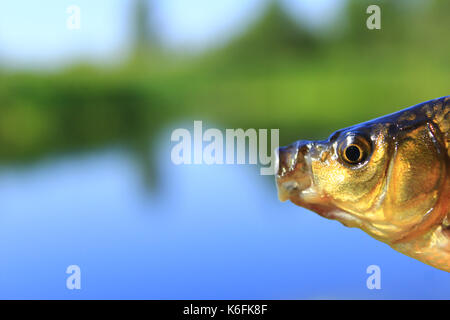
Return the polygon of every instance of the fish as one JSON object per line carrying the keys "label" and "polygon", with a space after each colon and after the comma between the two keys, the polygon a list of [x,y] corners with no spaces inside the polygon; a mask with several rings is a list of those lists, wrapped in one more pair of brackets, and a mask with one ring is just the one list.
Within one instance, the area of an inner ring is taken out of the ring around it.
{"label": "fish", "polygon": [[361,229],[375,239],[385,243],[397,251],[440,270],[450,272],[450,211],[449,207],[450,183],[449,175],[450,169],[450,115],[450,95],[427,101],[397,112],[366,122],[336,131],[325,140],[317,141],[299,140],[287,146],[278,148],[278,163],[275,178],[280,201],[288,201],[310,210],[325,218],[340,221],[344,226]]}

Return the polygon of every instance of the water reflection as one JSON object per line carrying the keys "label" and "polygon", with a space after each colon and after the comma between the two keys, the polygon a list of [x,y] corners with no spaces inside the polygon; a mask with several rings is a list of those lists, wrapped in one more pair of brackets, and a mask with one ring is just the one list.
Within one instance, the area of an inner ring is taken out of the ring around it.
{"label": "water reflection", "polygon": [[[51,160],[27,169],[10,167],[4,168],[0,176],[0,298],[44,298],[206,299],[216,299],[381,298],[449,298],[450,283],[449,274],[432,268],[398,253],[369,237],[359,230],[346,228],[335,222],[326,220],[291,204],[278,202],[274,185],[255,168],[244,166],[175,166],[169,163],[170,152],[161,147],[157,164],[160,180],[158,192],[150,195],[142,181],[140,172],[131,156],[122,149],[110,149],[95,153]],[[70,291],[65,288],[66,267],[72,264],[80,265],[82,273],[82,290]],[[380,265],[382,272],[382,290],[367,290],[366,285],[366,267],[372,264]]]}

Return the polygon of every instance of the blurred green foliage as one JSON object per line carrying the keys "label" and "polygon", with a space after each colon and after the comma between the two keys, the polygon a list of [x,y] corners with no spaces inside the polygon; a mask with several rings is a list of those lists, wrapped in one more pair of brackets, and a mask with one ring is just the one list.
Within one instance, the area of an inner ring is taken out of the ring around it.
{"label": "blurred green foliage", "polygon": [[84,150],[115,144],[122,144],[141,154],[144,160],[149,144],[149,137],[155,137],[162,128],[181,121],[205,120],[215,125],[231,128],[280,128],[282,145],[300,138],[324,138],[334,130],[376,117],[430,99],[449,94],[450,63],[449,22],[448,15],[450,2],[445,0],[425,1],[376,1],[382,10],[382,30],[370,30],[366,29],[366,8],[374,1],[350,0],[339,18],[321,32],[307,28],[293,18],[275,2],[270,2],[264,14],[233,41],[219,48],[195,57],[181,59],[151,46],[130,57],[129,61],[111,69],[81,65],[57,72],[22,72],[0,71],[0,162],[30,161],[51,154]]}

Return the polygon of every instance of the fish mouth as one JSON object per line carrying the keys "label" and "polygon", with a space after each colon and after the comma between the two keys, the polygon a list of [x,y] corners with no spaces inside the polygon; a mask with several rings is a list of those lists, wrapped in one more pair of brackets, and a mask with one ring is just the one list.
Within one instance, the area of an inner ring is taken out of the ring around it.
{"label": "fish mouth", "polygon": [[318,193],[312,184],[310,177],[304,177],[304,179],[288,180],[277,178],[277,182],[278,196],[280,201],[284,202],[288,200],[297,205],[312,211],[325,218],[335,220],[342,217],[344,213],[337,210],[335,207],[330,204],[329,198]]}
{"label": "fish mouth", "polygon": [[278,171],[276,177],[276,182],[280,201],[293,200],[297,198],[301,198],[312,194],[312,181],[311,164],[309,152],[311,146],[308,141],[298,141],[288,146],[279,148],[277,153],[278,161]]}
{"label": "fish mouth", "polygon": [[280,201],[284,202],[288,200],[292,200],[294,198],[302,198],[309,193],[308,191],[310,184],[311,186],[311,181],[308,176],[301,180],[287,180],[283,181],[277,177],[277,182],[278,196]]}
{"label": "fish mouth", "polygon": [[283,202],[289,200],[295,204],[315,212],[324,218],[336,220],[343,217],[344,213],[331,204],[331,199],[317,190],[314,184],[313,174],[311,166],[311,151],[313,151],[314,144],[308,141],[298,141],[288,146],[279,148],[277,153],[278,159],[278,171],[276,177],[276,182],[279,200]]}
{"label": "fish mouth", "polygon": [[337,220],[347,227],[358,227],[362,225],[363,221],[349,213],[340,209],[333,205],[330,198],[325,195],[320,194],[313,185],[311,177],[306,175],[301,177],[303,179],[297,179],[293,180],[277,176],[277,182],[278,196],[280,201],[284,202],[288,200],[297,205],[312,211],[316,213],[324,218],[332,220]]}

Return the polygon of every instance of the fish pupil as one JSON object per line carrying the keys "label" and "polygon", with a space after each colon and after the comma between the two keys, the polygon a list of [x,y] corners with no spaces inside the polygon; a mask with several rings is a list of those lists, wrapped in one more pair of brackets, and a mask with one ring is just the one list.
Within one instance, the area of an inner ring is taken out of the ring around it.
{"label": "fish pupil", "polygon": [[347,147],[345,151],[345,155],[348,160],[349,161],[354,163],[359,161],[361,157],[361,153],[360,149],[356,146],[352,145],[352,146]]}

